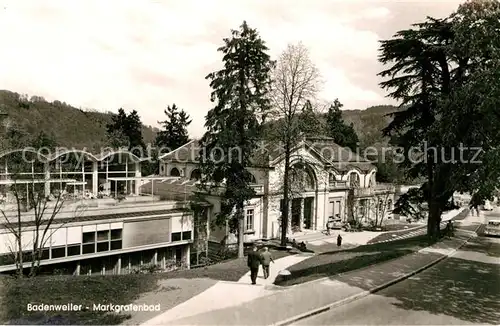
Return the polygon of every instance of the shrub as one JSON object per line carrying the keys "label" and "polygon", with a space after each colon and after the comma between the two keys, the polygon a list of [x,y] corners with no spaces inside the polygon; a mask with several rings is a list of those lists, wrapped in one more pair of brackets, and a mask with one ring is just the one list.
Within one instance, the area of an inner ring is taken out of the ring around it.
{"label": "shrub", "polygon": [[143,265],[132,269],[132,273],[135,274],[152,274],[160,271],[163,269],[157,264],[146,264],[148,265]]}

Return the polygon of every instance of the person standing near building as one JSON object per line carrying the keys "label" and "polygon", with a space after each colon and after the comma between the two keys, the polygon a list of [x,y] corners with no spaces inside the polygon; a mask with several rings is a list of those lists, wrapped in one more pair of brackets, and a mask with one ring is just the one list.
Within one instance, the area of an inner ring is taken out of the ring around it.
{"label": "person standing near building", "polygon": [[250,275],[252,284],[255,285],[259,269],[259,267],[261,264],[262,259],[260,254],[258,253],[257,248],[256,246],[252,246],[252,250],[248,255],[248,260],[247,264],[250,270]]}
{"label": "person standing near building", "polygon": [[334,220],[333,216],[330,216],[327,221],[327,235],[330,235],[334,225],[332,224],[334,224]]}
{"label": "person standing near building", "polygon": [[272,257],[272,255],[269,251],[268,247],[264,247],[264,250],[261,255],[262,259],[262,265],[264,274],[264,278],[266,279],[269,277],[270,271],[270,264],[271,262],[274,263],[274,261]]}

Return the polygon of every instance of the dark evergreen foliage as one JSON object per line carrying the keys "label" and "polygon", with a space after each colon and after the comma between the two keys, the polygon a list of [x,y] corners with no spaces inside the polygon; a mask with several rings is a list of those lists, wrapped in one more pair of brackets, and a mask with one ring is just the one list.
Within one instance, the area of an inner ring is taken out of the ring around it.
{"label": "dark evergreen foliage", "polygon": [[176,149],[189,141],[189,137],[187,128],[192,121],[188,114],[184,110],[180,109],[174,103],[172,106],[168,106],[164,112],[168,119],[158,122],[164,127],[157,135],[155,143],[157,147],[162,148],[163,153]]}
{"label": "dark evergreen foliage", "polygon": [[244,218],[243,209],[245,202],[254,196],[255,192],[250,186],[251,176],[247,169],[251,164],[251,157],[261,135],[261,125],[266,113],[270,106],[268,96],[272,63],[267,53],[268,49],[256,30],[249,27],[244,21],[239,30],[233,30],[231,38],[224,39],[224,45],[217,50],[222,53],[224,66],[222,70],[209,74],[206,78],[210,81],[210,85],[213,90],[211,97],[214,107],[207,113],[205,126],[207,130],[201,141],[203,148],[201,156],[202,183],[204,187],[210,189],[225,181],[222,209],[219,220],[234,219],[238,221],[239,256],[243,257],[243,222]]}
{"label": "dark evergreen foliage", "polygon": [[355,152],[359,145],[359,140],[358,136],[355,131],[353,123],[347,124],[343,121],[341,109],[343,105],[337,98],[330,107],[326,116],[326,127],[325,131],[327,136],[332,137],[339,146],[347,147]]}
{"label": "dark evergreen foliage", "polygon": [[[413,200],[418,202],[425,201],[429,206],[428,234],[433,237],[438,236],[441,213],[448,207],[455,191],[472,193],[476,204],[482,198],[490,198],[500,180],[500,170],[496,162],[500,156],[498,148],[500,141],[499,122],[500,82],[499,73],[500,43],[497,38],[500,27],[500,4],[496,1],[469,1],[460,6],[456,13],[445,19],[428,18],[424,23],[415,24],[412,29],[398,32],[393,39],[382,41],[380,61],[392,66],[379,74],[389,79],[381,83],[382,87],[391,91],[390,96],[400,101],[406,108],[393,114],[393,120],[383,132],[391,138],[392,143],[405,149],[405,166],[410,177],[424,177],[425,181],[418,196],[413,191],[413,199],[410,195],[401,197],[396,206],[407,207],[406,201]],[[415,149],[421,152],[415,156]]]}
{"label": "dark evergreen foliage", "polygon": [[106,126],[110,142],[113,147],[126,147],[138,156],[146,156],[145,153],[146,146],[143,140],[141,127],[143,127],[138,113],[135,109],[127,115],[121,107],[116,115],[112,117],[112,122]]}

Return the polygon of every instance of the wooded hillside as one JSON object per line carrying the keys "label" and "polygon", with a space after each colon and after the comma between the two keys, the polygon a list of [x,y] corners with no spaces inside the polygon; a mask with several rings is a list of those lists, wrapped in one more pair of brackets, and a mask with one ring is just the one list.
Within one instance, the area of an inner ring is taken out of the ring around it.
{"label": "wooded hillside", "polygon": [[[29,97],[5,90],[0,90],[0,112],[6,113],[7,117],[1,117],[3,128],[0,128],[0,136],[3,140],[7,128],[4,127],[14,128],[26,137],[31,139],[43,131],[49,135],[56,141],[58,146],[81,148],[86,148],[90,150],[96,150],[104,146],[108,146],[106,131],[106,124],[111,122],[112,112],[105,113],[92,110],[84,110],[78,109],[60,101],[48,102],[43,98],[35,96]],[[156,129],[149,126],[143,126],[142,132],[145,143],[149,143],[154,140],[156,133]]]}
{"label": "wooded hillside", "polygon": [[[49,102],[38,96],[29,97],[5,90],[0,90],[0,111],[9,115],[2,119],[4,126],[8,125],[19,130],[28,137],[35,137],[40,131],[44,131],[55,139],[58,145],[67,147],[84,148],[95,150],[104,146],[108,146],[106,132],[106,124],[111,123],[112,112],[105,113],[94,110],[81,110],[59,101]],[[386,143],[387,140],[382,137],[381,130],[389,123],[391,118],[384,115],[396,111],[397,107],[388,105],[370,107],[365,110],[342,110],[343,119],[349,124],[352,123],[360,139],[362,147]],[[143,137],[146,144],[153,142],[156,135],[157,129],[149,126],[143,126]],[[5,128],[0,128],[0,136],[5,135]],[[159,112],[158,119],[161,121],[163,112]]]}

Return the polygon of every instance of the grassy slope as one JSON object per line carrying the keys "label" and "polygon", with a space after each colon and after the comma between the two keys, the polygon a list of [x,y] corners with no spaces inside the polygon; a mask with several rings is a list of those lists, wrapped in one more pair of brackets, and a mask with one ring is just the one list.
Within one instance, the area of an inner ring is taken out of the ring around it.
{"label": "grassy slope", "polygon": [[[119,324],[129,317],[125,314],[110,314],[92,310],[77,312],[49,312],[42,314],[35,312],[28,312],[26,308],[28,303],[49,304],[80,304],[91,308],[93,304],[130,304],[146,293],[155,300],[159,300],[163,310],[169,309],[205,289],[207,282],[196,282],[200,279],[207,279],[229,281],[237,281],[248,272],[247,259],[235,259],[203,268],[155,274],[141,274],[94,276],[46,276],[34,278],[16,279],[4,276],[0,278],[0,323],[13,322],[17,324],[85,324],[104,325]],[[290,253],[279,251],[275,251],[269,246],[275,259],[283,257]],[[155,295],[151,296],[152,292],[161,292],[162,299]],[[173,280],[167,285],[160,286],[166,280]],[[192,279],[188,282],[176,281],[181,279]]]}
{"label": "grassy slope", "polygon": [[420,237],[410,238],[392,242],[361,246],[351,249],[339,251],[326,252],[312,257],[296,264],[288,268],[292,275],[286,278],[279,276],[274,283],[281,286],[289,286],[339,274],[369,266],[400,257],[417,251],[429,245],[428,239],[425,235]]}

